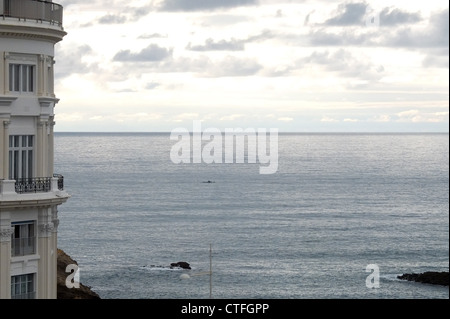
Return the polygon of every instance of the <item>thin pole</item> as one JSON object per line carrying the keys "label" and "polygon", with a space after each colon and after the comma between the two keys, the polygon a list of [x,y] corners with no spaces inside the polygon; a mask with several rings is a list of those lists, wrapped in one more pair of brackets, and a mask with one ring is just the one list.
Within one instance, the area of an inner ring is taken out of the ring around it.
{"label": "thin pole", "polygon": [[210,244],[210,273],[209,271],[210,275],[210,299],[212,299],[212,244]]}

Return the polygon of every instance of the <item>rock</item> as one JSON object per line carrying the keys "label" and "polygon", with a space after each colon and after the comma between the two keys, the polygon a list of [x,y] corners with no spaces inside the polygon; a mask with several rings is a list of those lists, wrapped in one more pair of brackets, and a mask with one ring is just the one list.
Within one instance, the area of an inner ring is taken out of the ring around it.
{"label": "rock", "polygon": [[73,264],[78,265],[76,261],[74,260],[62,250],[58,248],[57,255],[57,299],[101,299],[98,294],[91,290],[92,287],[86,286],[81,283],[79,288],[68,288],[66,285],[66,278],[71,274],[68,272],[66,272],[67,265]]}
{"label": "rock", "polygon": [[426,272],[422,273],[418,273],[420,274],[413,273],[409,274],[405,274],[397,276],[398,280],[399,279],[418,282],[423,283],[438,285],[449,286],[449,272]]}
{"label": "rock", "polygon": [[175,267],[179,267],[185,269],[191,269],[190,264],[186,262],[184,262],[180,261],[182,262],[172,263],[170,264],[171,268]]}

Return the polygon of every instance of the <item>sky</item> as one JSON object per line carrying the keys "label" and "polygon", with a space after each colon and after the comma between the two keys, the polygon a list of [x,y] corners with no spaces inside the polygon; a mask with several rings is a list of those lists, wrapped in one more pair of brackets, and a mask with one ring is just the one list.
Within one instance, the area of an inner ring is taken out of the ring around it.
{"label": "sky", "polygon": [[281,132],[449,132],[449,4],[444,0],[397,1],[219,0],[157,0],[153,1],[57,0],[64,8],[64,30],[68,33],[55,47],[55,93],[60,100],[55,109],[56,132],[170,132],[180,127],[192,131],[194,121],[201,121],[202,129],[251,128],[277,129]]}

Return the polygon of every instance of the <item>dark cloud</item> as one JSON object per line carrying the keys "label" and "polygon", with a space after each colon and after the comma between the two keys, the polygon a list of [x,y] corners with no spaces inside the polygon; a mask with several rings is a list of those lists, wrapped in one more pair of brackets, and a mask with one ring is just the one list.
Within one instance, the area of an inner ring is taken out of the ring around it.
{"label": "dark cloud", "polygon": [[161,61],[167,58],[172,56],[172,49],[168,49],[161,47],[155,44],[148,45],[148,47],[137,53],[133,53],[129,50],[124,50],[120,51],[114,56],[113,61],[126,62],[156,62]]}
{"label": "dark cloud", "polygon": [[145,89],[150,90],[152,90],[158,87],[159,85],[160,87],[160,83],[152,82],[151,83],[147,83],[145,87]]}
{"label": "dark cloud", "polygon": [[181,57],[174,57],[163,60],[156,63],[152,63],[140,65],[139,69],[126,66],[118,66],[116,73],[123,73],[128,76],[139,76],[143,73],[191,73],[196,76],[209,78],[222,77],[241,77],[255,75],[263,69],[262,65],[258,63],[256,59],[252,58],[239,57],[229,55],[223,58],[213,60],[209,56],[201,55],[193,58],[180,56]]}
{"label": "dark cloud", "polygon": [[419,13],[414,13],[406,12],[396,8],[385,8],[380,11],[376,11],[364,2],[358,3],[345,3],[339,5],[335,16],[325,21],[324,25],[331,26],[361,26],[365,25],[373,19],[377,19],[379,23],[379,26],[389,26],[414,23],[421,21],[422,19]]}
{"label": "dark cloud", "polygon": [[315,46],[343,46],[341,45],[350,46],[356,45],[360,46],[365,45],[369,45],[374,36],[375,32],[359,33],[354,32],[354,30],[344,30],[340,32],[327,32],[327,30],[323,28],[316,30],[312,30],[308,36],[308,44]]}
{"label": "dark cloud", "polygon": [[[432,14],[429,19],[428,25],[416,24],[424,19],[417,13],[410,13],[397,9],[385,8],[378,13],[379,26],[363,26],[347,25],[343,28],[333,28],[325,27],[323,24],[312,27],[307,35],[307,44],[313,46],[350,46],[383,47],[411,49],[440,48],[449,46],[449,19],[448,9]],[[359,19],[351,20],[362,22],[363,16],[359,15]],[[384,27],[390,27],[389,32]],[[348,10],[348,5],[346,5],[346,13]]]}
{"label": "dark cloud", "polygon": [[375,81],[381,78],[384,71],[384,67],[380,65],[376,66],[366,61],[357,58],[347,50],[339,49],[340,50],[332,51],[314,52],[309,56],[299,60],[298,66],[303,67],[308,64],[312,64],[321,65],[327,72],[334,72],[343,77],[352,78],[368,81]]}
{"label": "dark cloud", "polygon": [[127,22],[127,18],[125,16],[121,15],[108,14],[100,18],[99,18],[98,22],[101,24],[122,24]]}
{"label": "dark cloud", "polygon": [[347,3],[338,5],[337,15],[330,19],[326,20],[325,25],[334,26],[343,26],[358,25],[362,25],[365,23],[365,19],[366,13],[368,6],[366,3]]}
{"label": "dark cloud", "polygon": [[68,76],[72,74],[84,74],[97,71],[97,67],[88,63],[83,62],[83,58],[90,55],[94,53],[93,49],[87,45],[84,45],[76,47],[71,47],[70,52],[66,50],[60,50],[59,46],[55,48],[59,51],[55,54],[56,58],[55,69],[54,73],[56,79],[60,79]]}
{"label": "dark cloud", "polygon": [[159,10],[166,11],[190,11],[209,10],[213,10],[221,8],[229,8],[241,6],[254,5],[258,4],[259,0],[164,0]]}
{"label": "dark cloud", "polygon": [[384,8],[379,14],[379,22],[381,27],[386,26],[390,26],[402,24],[406,24],[420,22],[422,18],[419,13],[411,13],[405,12],[396,8],[395,9],[389,8]]}
{"label": "dark cloud", "polygon": [[276,34],[268,30],[264,30],[260,34],[250,35],[246,38],[241,39],[219,40],[215,40],[211,38],[206,39],[204,44],[200,44],[194,45],[189,43],[186,48],[187,50],[196,51],[243,51],[247,43],[264,41],[276,37]]}
{"label": "dark cloud", "polygon": [[249,76],[254,75],[264,68],[256,60],[248,58],[240,58],[232,56],[226,56],[222,61],[217,61],[205,71],[204,75],[210,77],[230,77]]}
{"label": "dark cloud", "polygon": [[205,44],[199,45],[192,45],[190,42],[186,48],[186,49],[194,51],[240,51],[244,50],[244,42],[241,40],[232,39],[230,40],[225,40],[215,41],[211,38],[210,38],[205,41]]}
{"label": "dark cloud", "polygon": [[428,25],[426,28],[417,30],[417,29],[410,27],[406,27],[399,29],[392,33],[386,36],[386,45],[394,47],[415,48],[437,48],[442,47],[444,48],[449,46],[449,10],[448,9],[435,13],[430,17]]}

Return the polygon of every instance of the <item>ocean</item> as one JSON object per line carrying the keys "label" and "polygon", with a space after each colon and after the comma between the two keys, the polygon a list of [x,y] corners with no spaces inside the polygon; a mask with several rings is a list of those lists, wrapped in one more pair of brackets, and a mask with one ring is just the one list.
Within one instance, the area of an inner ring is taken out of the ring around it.
{"label": "ocean", "polygon": [[[55,172],[64,175],[64,188],[72,197],[59,208],[58,246],[78,262],[78,280],[99,294],[104,299],[449,299],[449,287],[410,282],[397,279],[399,274],[449,270],[449,134],[343,134],[278,134],[278,170],[272,174],[260,174],[261,163],[174,163],[170,154],[176,142],[170,139],[170,133],[60,133],[55,133]],[[192,269],[171,268],[170,263],[187,261]]]}

